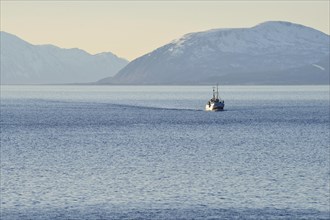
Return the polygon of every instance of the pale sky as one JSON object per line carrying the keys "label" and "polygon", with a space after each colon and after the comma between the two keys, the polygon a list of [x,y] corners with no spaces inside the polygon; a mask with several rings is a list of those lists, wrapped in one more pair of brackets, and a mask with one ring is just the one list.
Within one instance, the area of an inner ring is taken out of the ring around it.
{"label": "pale sky", "polygon": [[247,0],[239,1],[128,1],[27,1],[19,1],[1,0],[1,30],[14,34],[33,44],[52,44],[64,48],[80,48],[92,54],[109,51],[120,57],[132,60],[161,46],[187,33],[217,28],[251,27],[262,22],[272,20],[288,21],[305,25],[329,34],[329,0],[294,1],[251,1]]}

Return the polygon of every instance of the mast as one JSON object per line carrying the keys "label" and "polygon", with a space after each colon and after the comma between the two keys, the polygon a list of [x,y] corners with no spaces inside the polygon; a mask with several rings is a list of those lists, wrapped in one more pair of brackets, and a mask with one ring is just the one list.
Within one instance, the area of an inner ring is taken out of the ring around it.
{"label": "mast", "polygon": [[217,86],[217,99],[219,99],[218,88],[218,83]]}
{"label": "mast", "polygon": [[215,87],[213,85],[213,101],[215,98]]}

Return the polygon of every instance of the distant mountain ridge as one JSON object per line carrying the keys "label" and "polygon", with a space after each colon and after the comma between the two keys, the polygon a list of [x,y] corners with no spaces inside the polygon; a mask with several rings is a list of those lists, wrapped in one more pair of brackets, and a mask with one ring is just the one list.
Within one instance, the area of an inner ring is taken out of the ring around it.
{"label": "distant mountain ridge", "polygon": [[71,49],[64,49],[51,45],[33,45],[25,41],[14,35],[4,32],[0,32],[1,46],[1,84],[50,84],[73,83],[84,83],[93,82],[104,77],[114,75],[129,62],[109,52],[92,55],[80,49],[75,48]]}
{"label": "distant mountain ridge", "polygon": [[212,84],[216,83],[225,84],[329,84],[329,36],[317,30],[302,25],[280,21],[268,21],[250,28],[218,29],[188,34],[134,60],[112,77],[105,78],[97,81],[101,84]]}

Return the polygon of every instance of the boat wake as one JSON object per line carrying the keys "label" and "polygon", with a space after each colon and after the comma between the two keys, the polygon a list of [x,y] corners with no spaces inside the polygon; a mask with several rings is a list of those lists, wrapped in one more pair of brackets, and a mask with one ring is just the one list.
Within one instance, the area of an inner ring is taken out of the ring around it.
{"label": "boat wake", "polygon": [[120,104],[116,104],[110,103],[112,104],[107,103],[107,105],[109,105],[111,107],[126,109],[144,109],[148,110],[169,111],[195,111],[193,112],[200,111],[205,111],[202,109],[184,108],[179,108],[167,107],[149,106],[138,105]]}

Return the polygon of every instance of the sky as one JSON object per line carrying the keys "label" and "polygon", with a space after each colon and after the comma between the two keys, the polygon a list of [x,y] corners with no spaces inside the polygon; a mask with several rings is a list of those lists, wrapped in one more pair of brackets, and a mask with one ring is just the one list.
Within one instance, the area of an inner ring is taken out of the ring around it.
{"label": "sky", "polygon": [[72,1],[29,1],[1,0],[1,19],[0,24],[1,30],[15,35],[33,44],[52,44],[64,48],[80,48],[92,54],[109,51],[130,61],[168,43],[173,40],[178,38],[187,33],[202,31],[219,28],[251,27],[266,21],[287,21],[308,26],[329,34],[330,30],[329,23],[329,0],[321,0],[301,1],[297,0],[287,1],[282,0],[278,1],[259,0],[255,1],[246,0],[222,1],[149,1],[113,1],[109,0],[95,1],[90,0],[80,1],[76,0]]}

